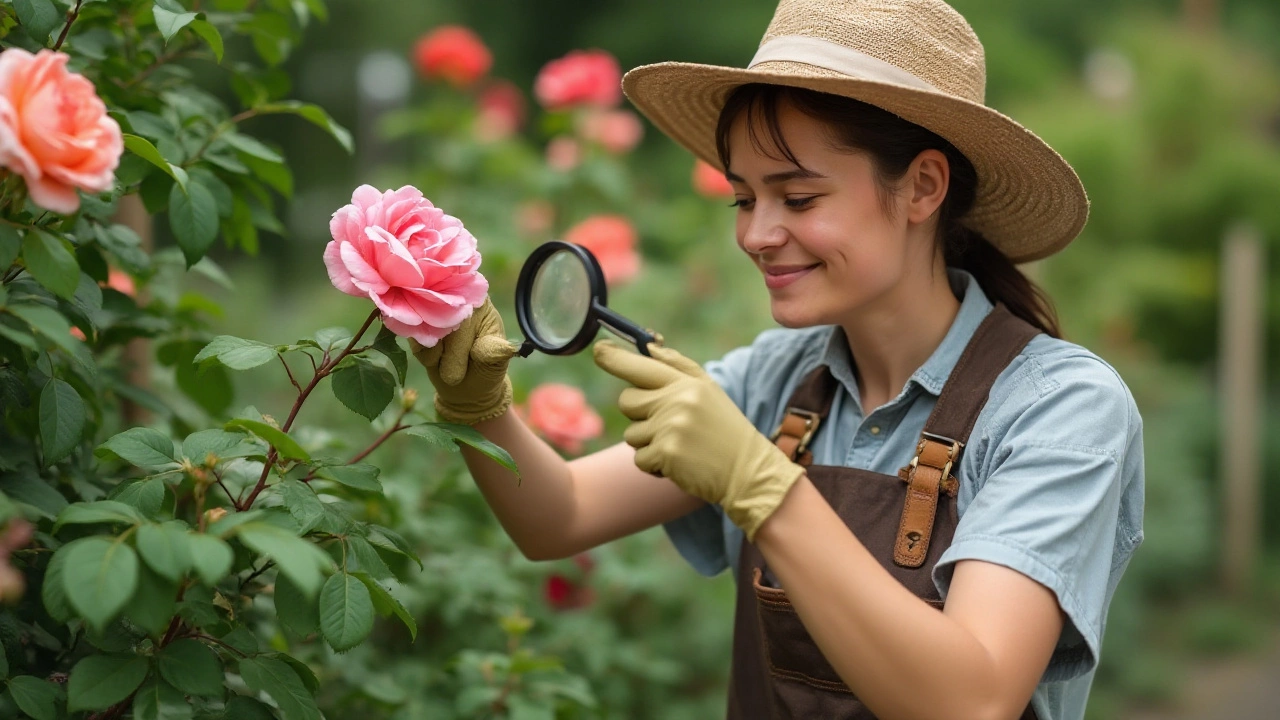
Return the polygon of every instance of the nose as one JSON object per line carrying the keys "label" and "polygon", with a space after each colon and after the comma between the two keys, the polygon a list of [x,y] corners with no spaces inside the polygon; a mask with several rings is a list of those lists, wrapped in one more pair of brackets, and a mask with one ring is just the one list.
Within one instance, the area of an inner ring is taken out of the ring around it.
{"label": "nose", "polygon": [[774,214],[760,208],[758,204],[752,212],[742,213],[739,219],[739,246],[749,254],[758,255],[784,245],[789,237],[785,227]]}

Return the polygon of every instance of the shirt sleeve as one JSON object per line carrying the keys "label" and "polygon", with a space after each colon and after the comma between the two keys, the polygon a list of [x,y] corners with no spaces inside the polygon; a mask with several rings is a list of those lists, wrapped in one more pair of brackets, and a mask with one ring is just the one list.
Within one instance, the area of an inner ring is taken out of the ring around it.
{"label": "shirt sleeve", "polygon": [[1092,671],[1097,665],[1108,605],[1130,557],[1142,539],[1141,524],[1143,489],[1141,421],[1131,395],[1116,373],[1099,359],[1083,351],[1061,357],[1027,361],[1013,390],[995,408],[987,407],[976,425],[984,431],[968,450],[981,456],[970,470],[983,479],[962,513],[955,537],[934,568],[934,580],[945,599],[957,561],[980,560],[1013,568],[1052,591],[1067,619],[1043,681],[1064,681]]}
{"label": "shirt sleeve", "polygon": [[[725,518],[721,506],[709,503],[682,517],[664,524],[664,529],[678,552],[699,573],[705,576],[714,576],[730,567],[730,554],[727,550],[724,530]],[[731,351],[721,359],[708,362],[704,368],[741,410],[745,408],[746,379],[752,353],[750,347],[743,347]]]}

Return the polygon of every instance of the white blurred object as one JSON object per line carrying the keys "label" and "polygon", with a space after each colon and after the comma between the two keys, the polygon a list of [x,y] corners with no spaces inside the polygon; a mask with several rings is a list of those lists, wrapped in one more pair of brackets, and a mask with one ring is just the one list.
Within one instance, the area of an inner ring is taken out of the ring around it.
{"label": "white blurred object", "polygon": [[1123,102],[1132,95],[1136,79],[1136,75],[1132,62],[1123,53],[1111,48],[1097,48],[1090,52],[1085,60],[1084,71],[1084,78],[1086,86],[1093,95],[1104,101],[1111,102]]}

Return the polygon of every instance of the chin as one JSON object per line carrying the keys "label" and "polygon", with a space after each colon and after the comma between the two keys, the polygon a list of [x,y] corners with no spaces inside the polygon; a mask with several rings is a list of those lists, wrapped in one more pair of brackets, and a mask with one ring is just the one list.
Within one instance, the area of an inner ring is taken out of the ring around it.
{"label": "chin", "polygon": [[771,308],[771,314],[775,322],[784,328],[797,329],[826,324],[817,314],[802,308],[790,307],[776,307]]}

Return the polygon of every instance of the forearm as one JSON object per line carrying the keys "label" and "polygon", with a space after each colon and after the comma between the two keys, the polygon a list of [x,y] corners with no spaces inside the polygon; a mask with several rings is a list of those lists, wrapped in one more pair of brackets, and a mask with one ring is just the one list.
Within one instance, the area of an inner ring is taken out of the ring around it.
{"label": "forearm", "polygon": [[1026,669],[1012,675],[968,628],[916,597],[889,574],[847,528],[806,477],[801,479],[756,536],[756,542],[808,630],[832,665],[857,696],[882,719],[951,718],[1001,719],[1018,717],[1029,698],[1022,696]]}

